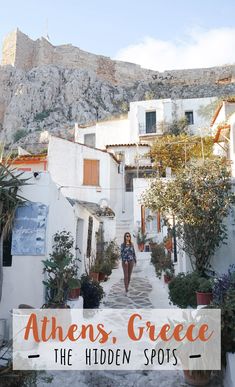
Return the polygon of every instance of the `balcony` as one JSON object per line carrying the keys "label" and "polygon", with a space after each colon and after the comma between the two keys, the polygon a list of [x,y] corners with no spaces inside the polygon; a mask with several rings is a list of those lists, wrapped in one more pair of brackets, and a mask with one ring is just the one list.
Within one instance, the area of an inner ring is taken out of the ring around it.
{"label": "balcony", "polygon": [[138,127],[139,130],[138,131],[139,136],[146,136],[159,135],[163,135],[165,127],[163,129],[162,123],[158,123],[153,125],[152,126],[144,124],[139,124]]}

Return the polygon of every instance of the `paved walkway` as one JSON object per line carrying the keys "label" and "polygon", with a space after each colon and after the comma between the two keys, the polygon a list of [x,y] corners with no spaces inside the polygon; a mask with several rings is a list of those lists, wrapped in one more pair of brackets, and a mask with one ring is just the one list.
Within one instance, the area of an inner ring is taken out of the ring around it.
{"label": "paved walkway", "polygon": [[137,265],[134,267],[127,297],[124,290],[123,272],[121,264],[120,264],[118,269],[113,270],[112,276],[103,286],[106,296],[101,306],[105,308],[146,308],[172,308],[168,299],[168,286],[156,277],[154,268],[150,262],[150,253],[138,253],[137,258]]}
{"label": "paved walkway", "polygon": [[[129,295],[125,297],[122,268],[121,266],[113,271],[112,275],[108,281],[103,284],[106,295],[100,307],[106,308],[172,308],[168,299],[168,286],[156,277],[154,269],[150,262],[150,257],[149,253],[140,253],[138,256],[137,266],[134,268],[129,290]],[[144,386],[149,387],[170,387],[187,386],[184,381],[183,371],[95,371],[49,372],[39,373],[36,386],[41,387],[46,387],[50,386],[55,387],[62,385],[66,387],[71,385],[81,387],[140,387]],[[211,387],[221,387],[222,385],[219,380],[215,377],[210,384]]]}

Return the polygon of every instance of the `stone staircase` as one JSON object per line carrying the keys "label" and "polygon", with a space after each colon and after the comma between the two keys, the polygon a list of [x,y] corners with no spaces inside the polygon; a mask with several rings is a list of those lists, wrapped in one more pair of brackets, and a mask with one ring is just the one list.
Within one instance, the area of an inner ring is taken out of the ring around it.
{"label": "stone staircase", "polygon": [[[123,239],[125,232],[130,232],[132,236],[133,234],[133,223],[131,219],[121,219],[117,221],[116,228],[116,235],[117,243],[120,245],[123,241]],[[132,238],[133,240],[133,237]]]}

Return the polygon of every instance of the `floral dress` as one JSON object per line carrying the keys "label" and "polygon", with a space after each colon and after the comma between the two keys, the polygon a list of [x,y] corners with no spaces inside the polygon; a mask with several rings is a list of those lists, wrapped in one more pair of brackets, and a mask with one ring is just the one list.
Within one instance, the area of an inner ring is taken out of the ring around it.
{"label": "floral dress", "polygon": [[123,262],[126,261],[128,261],[129,262],[134,260],[136,263],[136,257],[135,250],[132,244],[128,245],[125,245],[123,242],[121,245],[121,258]]}

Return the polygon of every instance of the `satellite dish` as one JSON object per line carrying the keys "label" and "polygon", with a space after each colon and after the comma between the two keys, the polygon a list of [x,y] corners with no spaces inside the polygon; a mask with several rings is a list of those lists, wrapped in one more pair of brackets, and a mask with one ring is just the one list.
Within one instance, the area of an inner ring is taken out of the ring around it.
{"label": "satellite dish", "polygon": [[101,198],[98,204],[99,204],[99,206],[103,209],[107,208],[108,206],[109,208],[109,200],[106,198]]}

